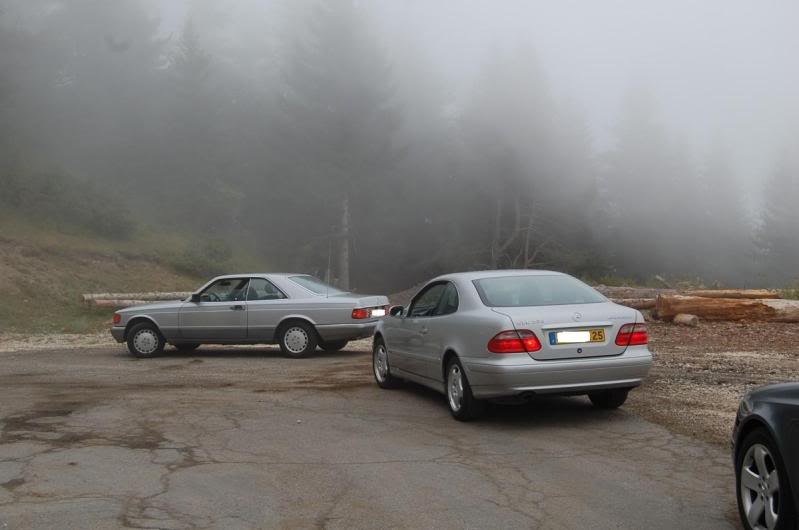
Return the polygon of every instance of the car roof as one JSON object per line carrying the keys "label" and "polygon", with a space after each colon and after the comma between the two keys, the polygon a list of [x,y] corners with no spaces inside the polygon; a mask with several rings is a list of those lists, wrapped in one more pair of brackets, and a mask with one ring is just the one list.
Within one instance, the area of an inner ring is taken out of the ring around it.
{"label": "car roof", "polygon": [[531,269],[505,269],[503,270],[493,270],[473,271],[453,273],[442,275],[430,281],[441,280],[456,280],[471,281],[486,278],[524,276],[566,275],[556,271]]}
{"label": "car roof", "polygon": [[309,276],[305,273],[287,273],[283,272],[273,273],[272,272],[268,273],[258,272],[260,273],[245,273],[231,274],[216,276],[213,278],[214,280],[223,279],[233,278],[250,277],[280,277],[303,276]]}

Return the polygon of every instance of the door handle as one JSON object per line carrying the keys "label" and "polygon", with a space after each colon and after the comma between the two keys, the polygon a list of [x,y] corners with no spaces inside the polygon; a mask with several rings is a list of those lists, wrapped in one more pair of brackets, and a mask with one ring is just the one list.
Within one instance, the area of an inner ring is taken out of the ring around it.
{"label": "door handle", "polygon": [[231,310],[244,310],[244,306],[242,305],[235,305],[230,307]]}
{"label": "door handle", "polygon": [[423,328],[418,332],[422,335],[426,335],[429,331],[427,328]]}

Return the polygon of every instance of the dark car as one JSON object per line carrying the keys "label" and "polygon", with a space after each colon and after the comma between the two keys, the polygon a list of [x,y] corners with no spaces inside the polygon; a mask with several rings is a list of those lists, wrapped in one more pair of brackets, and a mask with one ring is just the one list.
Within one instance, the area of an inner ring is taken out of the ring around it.
{"label": "dark car", "polygon": [[736,473],[736,490],[740,517],[745,528],[752,530],[796,529],[799,509],[799,382],[767,386],[754,390],[742,399],[736,418],[732,438],[733,457]]}

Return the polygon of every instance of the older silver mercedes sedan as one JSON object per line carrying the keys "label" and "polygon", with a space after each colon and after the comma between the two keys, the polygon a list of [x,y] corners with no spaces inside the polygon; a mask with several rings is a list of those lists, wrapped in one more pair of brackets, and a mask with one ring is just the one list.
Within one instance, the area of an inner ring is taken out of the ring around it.
{"label": "older silver mercedes sedan", "polygon": [[501,270],[450,274],[434,278],[418,292],[407,307],[391,307],[390,316],[378,323],[373,345],[373,371],[376,382],[382,388],[394,388],[403,380],[414,381],[445,394],[452,414],[458,421],[476,418],[483,410],[486,398],[525,398],[538,394],[587,394],[593,404],[601,408],[617,408],[625,402],[629,390],[641,384],[652,364],[644,318],[639,311],[615,304],[581,281],[563,273],[531,270]]}
{"label": "older silver mercedes sedan", "polygon": [[114,315],[111,333],[118,342],[126,342],[130,353],[138,357],[151,357],[162,353],[167,342],[180,350],[190,351],[202,344],[279,344],[283,353],[290,357],[306,357],[318,346],[327,351],[344,349],[348,341],[371,337],[381,317],[385,316],[388,302],[386,296],[366,296],[341,291],[312,276],[301,274],[270,273],[266,274],[239,274],[215,277],[183,301],[134,306],[117,311]]}

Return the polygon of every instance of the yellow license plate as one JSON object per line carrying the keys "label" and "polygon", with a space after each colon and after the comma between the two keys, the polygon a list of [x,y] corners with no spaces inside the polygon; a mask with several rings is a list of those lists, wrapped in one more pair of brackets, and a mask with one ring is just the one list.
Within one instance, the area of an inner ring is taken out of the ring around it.
{"label": "yellow license plate", "polygon": [[555,333],[555,344],[570,344],[596,342],[605,342],[605,333],[603,329],[589,329],[591,330],[567,331],[560,331]]}

